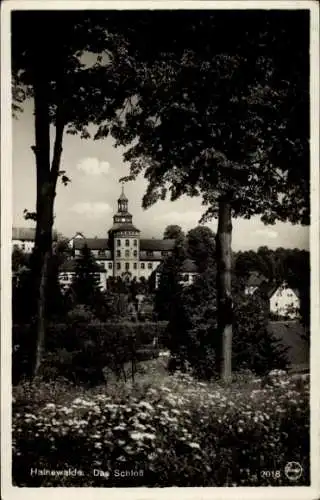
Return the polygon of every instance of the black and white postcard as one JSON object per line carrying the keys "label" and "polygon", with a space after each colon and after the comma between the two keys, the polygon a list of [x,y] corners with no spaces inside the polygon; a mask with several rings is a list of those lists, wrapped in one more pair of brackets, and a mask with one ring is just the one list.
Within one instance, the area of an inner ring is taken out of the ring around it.
{"label": "black and white postcard", "polygon": [[319,8],[316,2],[273,1],[191,2],[7,1],[1,7],[1,234],[2,478],[4,500],[38,497],[133,498],[270,498],[319,499],[319,354]]}

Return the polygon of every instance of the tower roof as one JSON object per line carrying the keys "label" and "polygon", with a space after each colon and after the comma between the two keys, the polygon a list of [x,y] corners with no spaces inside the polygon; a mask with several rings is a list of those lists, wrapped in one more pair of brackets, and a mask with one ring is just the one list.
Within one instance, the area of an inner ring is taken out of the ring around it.
{"label": "tower roof", "polygon": [[124,186],[122,183],[122,189],[119,199],[119,201],[128,201],[128,200],[124,192]]}

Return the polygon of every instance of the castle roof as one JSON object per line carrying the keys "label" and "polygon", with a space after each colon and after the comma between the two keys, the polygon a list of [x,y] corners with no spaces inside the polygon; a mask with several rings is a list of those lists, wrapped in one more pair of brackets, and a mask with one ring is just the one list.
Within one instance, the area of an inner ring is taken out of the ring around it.
{"label": "castle roof", "polygon": [[[182,264],[180,269],[180,273],[199,273],[198,267],[197,266],[193,260],[189,259],[185,259]],[[157,268],[155,272],[160,273],[165,265],[164,262],[161,262]]]}
{"label": "castle roof", "polygon": [[[175,243],[175,239],[140,239],[140,251],[164,251],[173,250]],[[103,250],[111,249],[109,240],[105,238],[89,238],[81,239],[74,239],[74,248],[79,249],[83,248],[86,244],[90,250]],[[130,230],[134,230],[139,231],[133,225],[124,223],[123,224],[119,223],[120,224],[113,224],[112,231]],[[159,260],[156,257],[155,260]]]}
{"label": "castle roof", "polygon": [[175,240],[173,239],[141,239],[140,242],[140,250],[150,251],[155,250],[160,250],[164,251],[173,249],[175,244]]}
{"label": "castle roof", "polygon": [[74,245],[75,249],[80,249],[87,245],[90,250],[103,250],[110,249],[109,244],[109,240],[105,238],[86,238],[84,239],[75,239],[74,241]]}
{"label": "castle roof", "polygon": [[[15,240],[30,241],[34,241],[35,239],[36,232],[36,228],[23,228],[13,227],[12,230],[12,239]],[[53,240],[56,240],[58,235],[56,230],[53,230]]]}

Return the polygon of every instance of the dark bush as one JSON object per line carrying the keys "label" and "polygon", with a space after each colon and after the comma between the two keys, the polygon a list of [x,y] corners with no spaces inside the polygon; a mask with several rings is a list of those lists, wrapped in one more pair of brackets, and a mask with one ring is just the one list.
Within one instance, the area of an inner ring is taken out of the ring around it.
{"label": "dark bush", "polygon": [[[157,339],[157,349],[163,344],[164,334],[166,327],[166,323],[134,323],[130,322],[124,323],[101,323],[96,321],[89,323],[83,322],[77,317],[75,321],[65,324],[50,325],[47,330],[46,343],[46,356],[43,369],[46,379],[58,376],[63,376],[72,381],[95,385],[103,382],[103,369],[106,365],[120,374],[124,363],[134,360],[138,361],[145,356],[149,359],[154,356],[157,350],[150,347],[148,354],[138,354],[138,351],[152,345],[154,340]],[[13,326],[13,383],[17,384],[22,377],[27,375],[28,362],[32,354],[31,341],[33,337],[34,329],[30,326]]]}

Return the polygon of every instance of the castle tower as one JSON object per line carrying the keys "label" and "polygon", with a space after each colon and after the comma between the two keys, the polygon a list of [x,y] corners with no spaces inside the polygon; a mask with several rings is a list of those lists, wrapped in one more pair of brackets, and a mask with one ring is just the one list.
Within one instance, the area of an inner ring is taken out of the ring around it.
{"label": "castle tower", "polygon": [[109,232],[109,238],[112,243],[114,267],[114,277],[121,277],[125,279],[132,279],[139,276],[139,263],[140,241],[140,231],[132,224],[132,216],[128,210],[128,200],[124,192],[124,187],[122,184],[122,191],[118,200],[118,208],[117,212],[113,217],[113,225]]}

